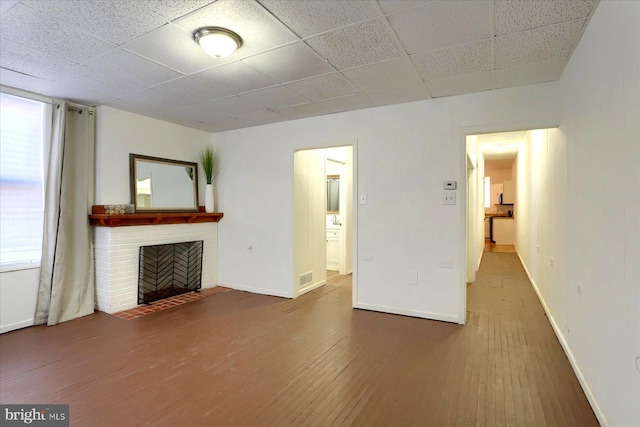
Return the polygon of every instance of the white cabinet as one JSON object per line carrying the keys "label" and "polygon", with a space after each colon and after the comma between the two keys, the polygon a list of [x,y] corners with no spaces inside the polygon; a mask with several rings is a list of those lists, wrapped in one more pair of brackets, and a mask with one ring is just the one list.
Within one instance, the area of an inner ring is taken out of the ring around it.
{"label": "white cabinet", "polygon": [[503,184],[503,196],[502,203],[505,204],[514,204],[515,202],[515,186],[513,181],[509,180],[510,181],[504,181]]}
{"label": "white cabinet", "polygon": [[326,259],[327,263],[326,268],[330,270],[340,271],[341,249],[341,227],[327,227],[326,232]]}
{"label": "white cabinet", "polygon": [[513,218],[509,218],[493,217],[493,238],[496,244],[509,245],[514,245],[515,239],[515,222]]}
{"label": "white cabinet", "polygon": [[[504,181],[503,183],[491,184],[491,205],[502,204],[515,204],[515,186],[513,181],[509,180],[510,181]],[[502,199],[500,202],[500,195],[502,195]]]}

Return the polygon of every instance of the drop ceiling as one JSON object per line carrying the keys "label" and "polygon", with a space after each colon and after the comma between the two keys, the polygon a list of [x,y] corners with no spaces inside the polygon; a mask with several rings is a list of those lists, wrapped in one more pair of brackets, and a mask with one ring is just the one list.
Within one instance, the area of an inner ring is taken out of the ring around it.
{"label": "drop ceiling", "polygon": [[[558,80],[596,7],[598,0],[426,1],[343,0],[339,1],[217,0],[57,0],[1,0],[0,5],[0,84],[89,105],[105,105],[211,132],[372,107]],[[203,26],[221,26],[237,32],[244,40],[243,46],[231,56],[220,61],[206,55],[193,40],[193,32]]]}

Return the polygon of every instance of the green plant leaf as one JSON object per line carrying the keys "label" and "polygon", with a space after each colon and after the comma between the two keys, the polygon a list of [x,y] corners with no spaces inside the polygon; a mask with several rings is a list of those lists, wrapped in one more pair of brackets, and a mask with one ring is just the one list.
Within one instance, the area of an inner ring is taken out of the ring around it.
{"label": "green plant leaf", "polygon": [[211,145],[203,150],[200,154],[200,160],[202,164],[207,184],[212,184],[214,176],[214,165],[216,153],[214,148]]}

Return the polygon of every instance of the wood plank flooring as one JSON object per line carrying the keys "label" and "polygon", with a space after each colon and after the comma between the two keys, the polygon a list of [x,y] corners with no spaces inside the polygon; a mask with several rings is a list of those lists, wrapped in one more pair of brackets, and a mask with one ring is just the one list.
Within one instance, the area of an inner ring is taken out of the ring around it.
{"label": "wood plank flooring", "polygon": [[350,276],[333,276],[327,285],[294,300],[230,291],[131,320],[99,313],[52,327],[38,326],[0,335],[0,402],[5,403],[69,403],[72,426],[347,426],[594,426],[598,423],[514,253],[485,253],[477,281],[468,286],[468,322],[467,326],[352,309]]}

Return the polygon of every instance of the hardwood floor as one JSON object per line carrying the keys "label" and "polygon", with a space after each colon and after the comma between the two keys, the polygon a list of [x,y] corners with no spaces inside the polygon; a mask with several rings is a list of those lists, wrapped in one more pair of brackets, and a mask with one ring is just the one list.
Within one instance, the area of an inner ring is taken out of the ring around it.
{"label": "hardwood floor", "polygon": [[484,251],[487,252],[511,253],[516,253],[515,247],[512,245],[497,244],[492,242],[488,240],[485,240],[485,247]]}
{"label": "hardwood floor", "polygon": [[468,287],[468,322],[467,326],[352,309],[350,276],[333,276],[329,284],[294,300],[230,291],[128,321],[99,313],[52,327],[38,326],[0,335],[0,402],[5,403],[69,403],[72,426],[269,426],[379,425],[384,426],[495,426],[591,426],[598,423],[522,269],[515,254],[485,253],[477,281]]}

